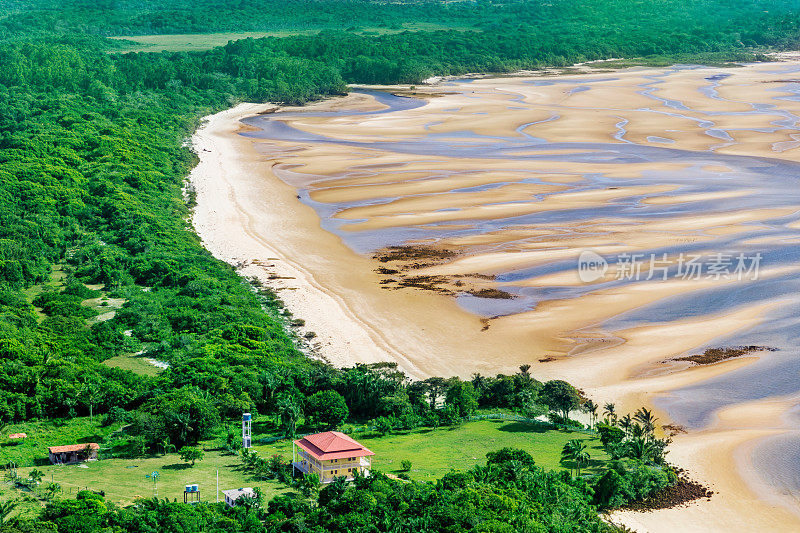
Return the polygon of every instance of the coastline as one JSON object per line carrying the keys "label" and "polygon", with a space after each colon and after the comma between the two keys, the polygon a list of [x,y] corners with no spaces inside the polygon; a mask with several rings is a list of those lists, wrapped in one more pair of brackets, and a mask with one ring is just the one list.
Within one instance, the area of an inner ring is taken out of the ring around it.
{"label": "coastline", "polygon": [[[397,361],[402,369],[413,378],[434,375],[470,375],[472,370],[463,367],[458,356],[442,357],[437,353],[446,338],[460,331],[473,331],[461,342],[474,342],[488,351],[489,345],[479,337],[480,319],[459,309],[456,303],[433,294],[413,291],[382,291],[371,259],[354,253],[334,235],[323,230],[313,209],[298,202],[296,190],[279,179],[271,170],[268,157],[257,150],[253,140],[237,135],[242,128],[239,120],[274,107],[267,104],[242,104],[207,118],[191,139],[200,161],[189,177],[198,197],[192,220],[204,246],[216,257],[235,266],[242,276],[255,277],[278,294],[295,316],[305,320],[304,331],[315,331],[314,354],[338,366],[384,361]],[[425,328],[447,317],[438,328]],[[387,315],[381,312],[386,309],[393,310]]]}
{"label": "coastline", "polygon": [[[306,329],[317,333],[315,352],[335,365],[392,360],[413,377],[507,371],[548,350],[558,350],[561,345],[535,341],[518,326],[526,317],[510,317],[496,322],[488,332],[480,333],[479,318],[464,311],[453,300],[422,291],[381,291],[373,260],[351,251],[340,238],[322,228],[315,210],[297,200],[296,190],[277,177],[271,167],[286,153],[284,146],[239,136],[241,119],[275,106],[244,104],[212,116],[192,137],[201,162],[190,176],[198,195],[193,222],[206,247],[217,257],[237,266],[243,276],[256,276],[282,298],[293,313],[306,321]],[[729,425],[676,437],[670,459],[708,485],[716,494],[709,502],[701,501],[685,507],[644,513],[614,513],[614,519],[640,531],[687,531],[701,523],[705,530],[739,530],[767,524],[776,531],[795,530],[799,518],[756,498],[752,485],[753,467],[736,454],[757,440],[782,430],[755,427],[741,430]],[[680,321],[681,335],[675,335],[676,322],[626,331],[626,344],[613,357],[584,355],[535,366],[537,378],[561,377],[580,385],[595,383],[586,391],[627,408],[643,404],[655,392],[679,388],[751,363],[753,358],[733,360],[663,376],[634,381],[628,380],[634,369],[652,361],[653,354],[639,353],[653,342],[670,345],[665,350],[676,353],[710,341],[724,333],[761,322],[768,308],[709,318]],[[334,98],[330,107],[362,104]],[[732,518],[730,509],[747,509],[745,516]],[[550,310],[550,315],[559,315],[557,305]],[[314,105],[327,110],[325,101]],[[761,420],[753,414],[753,424]],[[499,339],[506,343],[498,349]]]}

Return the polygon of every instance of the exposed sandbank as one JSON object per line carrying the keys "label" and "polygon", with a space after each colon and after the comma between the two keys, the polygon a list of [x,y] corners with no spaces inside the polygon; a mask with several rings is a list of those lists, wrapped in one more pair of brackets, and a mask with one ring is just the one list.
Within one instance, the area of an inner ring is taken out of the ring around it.
{"label": "exposed sandbank", "polygon": [[[372,258],[353,252],[340,237],[322,228],[318,213],[298,200],[296,187],[307,189],[311,200],[330,205],[349,202],[374,202],[343,208],[333,219],[358,221],[345,229],[353,233],[443,223],[459,226],[464,218],[485,220],[568,209],[593,209],[643,196],[643,204],[668,206],[745,198],[751,193],[742,189],[684,193],[672,185],[646,186],[634,182],[645,172],[679,173],[688,167],[686,163],[593,163],[551,159],[527,161],[411,155],[373,148],[250,139],[236,135],[239,119],[271,107],[245,104],[213,116],[194,138],[201,161],[192,178],[199,195],[194,224],[207,247],[217,256],[234,264],[243,263],[242,274],[259,276],[317,335],[317,353],[338,365],[394,359],[413,376],[491,374],[528,362],[539,379],[566,378],[601,400],[615,400],[623,411],[647,404],[655,393],[681,388],[753,363],[750,357],[664,374],[642,374],[642,369],[720,338],[759,325],[778,303],[762,304],[744,302],[733,310],[659,322],[608,333],[600,325],[606,319],[668,297],[687,296],[711,286],[702,282],[669,282],[600,291],[583,296],[542,301],[535,310],[493,319],[490,327],[450,299],[422,291],[383,289]],[[419,108],[395,114],[329,117],[276,117],[303,131],[349,141],[393,142],[426,132],[447,135],[467,131],[500,138],[515,134],[522,124],[517,106],[528,105],[527,122],[543,121],[520,129],[525,134],[550,141],[611,142],[626,140],[642,144],[692,150],[714,150],[733,154],[791,158],[794,139],[784,131],[767,131],[780,116],[770,113],[719,116],[715,127],[748,129],[728,132],[733,141],[714,138],[697,126],[701,112],[748,112],[752,101],[771,102],[778,93],[754,84],[767,75],[764,65],[740,69],[718,92],[720,98],[701,98],[697,89],[707,73],[677,72],[669,85],[654,85],[653,95],[678,102],[689,109],[662,108],[663,114],[639,109],[659,105],[640,93],[642,83],[663,70],[643,69],[603,75],[611,81],[593,81],[593,92],[572,92],[572,85],[524,85],[521,80],[484,79],[441,90],[453,92]],[[605,254],[652,248],[655,243],[712,243],[721,235],[741,235],[798,211],[798,205],[772,208],[736,208],[714,214],[682,214],[643,222],[632,218],[597,218],[591,225],[563,222],[497,230],[445,239],[440,244],[470,250],[469,254],[421,272],[444,275],[508,271],[573,257],[588,244]],[[780,426],[765,427],[762,410],[742,430],[732,423],[676,437],[669,459],[697,474],[718,493],[710,502],[700,502],[685,509],[618,515],[639,531],[750,530],[768,526],[777,531],[797,530],[800,519],[766,499],[754,497],[751,472],[739,453],[755,439],[782,431]],[[589,173],[633,180],[629,187],[571,192]],[[377,103],[361,95],[315,103],[316,110],[381,109]],[[533,277],[518,284],[537,287],[577,285],[563,272]],[[488,198],[472,192],[451,193],[454,188],[498,186]],[[731,168],[708,164],[701,168],[708,173],[725,173]],[[800,103],[786,101],[786,110],[800,113]],[[536,171],[541,183],[519,183]],[[550,150],[549,156],[569,155],[571,150]],[[537,363],[544,355],[556,357],[553,362]],[[779,412],[787,403],[769,406]]]}

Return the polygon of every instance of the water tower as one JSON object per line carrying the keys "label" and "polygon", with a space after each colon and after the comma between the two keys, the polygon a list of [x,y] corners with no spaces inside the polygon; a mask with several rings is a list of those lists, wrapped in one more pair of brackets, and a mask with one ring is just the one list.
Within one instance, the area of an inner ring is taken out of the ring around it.
{"label": "water tower", "polygon": [[243,448],[247,449],[251,448],[252,442],[252,418],[250,413],[244,413],[242,417],[242,438]]}

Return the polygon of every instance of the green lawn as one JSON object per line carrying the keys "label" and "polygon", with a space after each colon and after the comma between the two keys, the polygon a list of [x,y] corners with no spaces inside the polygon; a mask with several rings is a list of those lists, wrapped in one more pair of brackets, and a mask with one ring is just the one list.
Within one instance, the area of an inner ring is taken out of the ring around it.
{"label": "green lawn", "polygon": [[[561,451],[565,443],[572,439],[588,440],[587,447],[592,460],[586,472],[595,472],[609,458],[602,448],[598,439],[585,433],[543,429],[520,422],[492,420],[465,423],[456,428],[420,429],[386,436],[354,435],[357,440],[375,452],[373,468],[388,473],[399,474],[401,461],[408,460],[412,461],[411,479],[422,480],[435,480],[452,469],[465,470],[477,464],[485,464],[486,453],[505,447],[515,447],[528,451],[534,458],[537,464],[547,469],[564,468],[559,462]],[[293,450],[290,441],[282,441],[269,445],[257,445],[253,447],[264,457],[279,453],[290,459]]]}
{"label": "green lawn", "polygon": [[[97,416],[93,425],[86,417],[61,422],[43,421],[8,425],[3,428],[0,440],[0,463],[16,462],[23,477],[34,467],[45,472],[45,482],[55,481],[63,486],[63,495],[68,496],[82,489],[104,491],[111,501],[126,504],[139,497],[153,496],[153,485],[145,476],[153,471],[160,472],[159,496],[181,499],[185,484],[199,483],[203,501],[214,501],[216,497],[216,475],[219,470],[220,490],[245,486],[260,486],[268,498],[291,490],[276,481],[257,481],[241,468],[241,458],[214,451],[206,452],[205,458],[192,467],[183,463],[175,453],[137,459],[104,459],[79,465],[50,465],[47,459],[47,446],[91,442],[103,443],[119,425],[101,429]],[[457,427],[433,429],[422,428],[381,437],[373,434],[355,434],[355,438],[375,452],[373,467],[386,473],[399,474],[401,460],[411,460],[410,478],[417,480],[434,480],[451,470],[466,470],[477,464],[484,464],[486,453],[505,447],[516,447],[530,452],[538,465],[548,469],[564,468],[559,462],[562,447],[570,439],[587,440],[588,449],[592,460],[587,471],[594,472],[609,458],[602,449],[598,439],[585,433],[546,429],[520,422],[495,420],[484,420],[465,423]],[[273,444],[253,446],[264,458],[277,453],[290,460],[292,452],[291,440],[283,440]],[[8,433],[25,432],[30,437],[16,445],[7,439]],[[255,426],[266,431],[272,424],[265,419]],[[5,496],[22,495],[20,491],[9,489]]]}
{"label": "green lawn", "polygon": [[[223,455],[219,452],[206,452],[205,457],[192,467],[181,461],[176,453],[139,459],[103,459],[78,465],[52,465],[36,467],[45,473],[43,483],[55,482],[60,484],[63,490],[62,497],[68,497],[83,489],[105,492],[108,500],[125,505],[132,502],[138,497],[153,497],[153,482],[144,476],[155,471],[159,471],[158,488],[158,497],[182,500],[184,487],[188,484],[199,484],[202,501],[216,502],[216,476],[218,471],[220,491],[247,486],[261,488],[267,500],[279,494],[292,492],[287,486],[274,481],[254,481],[251,476],[242,470],[240,457],[232,455]],[[31,469],[22,467],[18,473],[24,478]]]}

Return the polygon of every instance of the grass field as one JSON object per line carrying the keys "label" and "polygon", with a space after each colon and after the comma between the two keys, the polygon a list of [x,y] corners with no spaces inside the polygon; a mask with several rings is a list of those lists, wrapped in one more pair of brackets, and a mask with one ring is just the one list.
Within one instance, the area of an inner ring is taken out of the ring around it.
{"label": "grass field", "polygon": [[[195,34],[174,34],[156,35],[122,36],[110,37],[115,40],[128,41],[112,52],[153,52],[170,51],[183,52],[204,50],[227,44],[230,40],[238,40],[248,38],[279,37],[285,37],[293,35],[304,35],[316,33],[324,28],[312,29],[284,30]],[[428,31],[445,30],[474,31],[474,28],[449,26],[431,23],[406,23],[400,28],[375,27],[355,28],[350,30],[358,33],[381,34],[398,33],[404,31]]]}
{"label": "grass field", "polygon": [[[159,498],[182,499],[184,485],[198,483],[202,501],[216,502],[217,474],[220,490],[248,486],[260,488],[268,500],[280,494],[292,494],[293,489],[276,481],[255,480],[242,467],[241,459],[236,455],[224,455],[218,451],[210,451],[193,467],[181,461],[176,453],[133,459],[103,459],[78,465],[49,465],[46,446],[79,442],[101,442],[118,427],[100,428],[98,420],[93,424],[86,418],[77,418],[63,423],[43,422],[30,422],[3,427],[0,442],[0,460],[4,464],[13,459],[18,465],[18,474],[25,479],[34,467],[45,473],[40,488],[52,482],[60,484],[62,498],[71,498],[80,490],[103,491],[109,501],[122,505],[130,504],[139,497],[153,497],[154,483],[145,475],[159,471],[158,494]],[[485,464],[485,453],[509,446],[529,451],[538,465],[548,469],[564,468],[559,462],[561,450],[569,439],[586,439],[591,459],[587,472],[596,472],[609,458],[602,449],[598,439],[585,433],[546,429],[521,422],[496,420],[484,420],[465,423],[457,427],[433,429],[422,428],[390,435],[358,434],[353,436],[377,454],[373,458],[373,468],[389,474],[399,474],[402,460],[411,460],[412,468],[408,474],[411,479],[430,482],[453,470],[466,470],[477,464]],[[0,490],[0,502],[12,499],[23,501],[14,515],[30,515],[39,511],[42,504],[33,494],[5,485]],[[289,460],[292,454],[291,440],[283,440],[270,445],[255,445],[254,449],[264,457],[277,453]],[[6,435],[14,432],[26,432],[30,437],[20,444],[12,446]],[[266,418],[253,425],[263,430],[271,429],[272,423]]]}
{"label": "grass field", "polygon": [[[153,482],[145,476],[158,470],[158,497],[182,500],[184,487],[188,484],[199,484],[202,501],[216,502],[216,475],[219,471],[219,491],[247,486],[261,488],[267,500],[279,494],[292,492],[287,486],[274,481],[255,481],[241,469],[241,459],[234,455],[223,455],[219,452],[206,452],[205,457],[192,467],[181,461],[176,453],[139,459],[105,459],[85,463],[81,465],[52,465],[36,467],[45,474],[43,483],[55,482],[60,484],[63,490],[62,497],[69,497],[84,489],[105,492],[107,500],[122,504],[128,504],[140,497],[152,497],[154,493]],[[20,476],[25,477],[31,468],[19,469]]]}
{"label": "grass field", "polygon": [[[19,477],[25,478],[34,467],[44,473],[43,486],[51,482],[59,483],[63,491],[60,497],[69,497],[84,489],[105,492],[108,500],[125,505],[140,497],[152,497],[154,484],[144,476],[154,471],[159,471],[158,496],[182,499],[184,486],[188,484],[199,484],[203,501],[216,501],[216,478],[218,470],[220,490],[248,486],[261,488],[268,500],[278,494],[291,492],[290,488],[275,481],[254,481],[251,475],[241,469],[241,459],[235,455],[224,455],[218,451],[209,451],[193,468],[181,461],[177,453],[132,459],[103,458],[104,439],[107,445],[109,435],[119,428],[119,423],[103,429],[99,424],[100,416],[92,424],[88,418],[81,417],[66,421],[57,422],[47,421],[13,424],[3,427],[0,437],[0,464],[16,463]],[[48,462],[48,446],[89,442],[101,442],[101,460],[77,465],[52,465]],[[25,497],[30,500],[28,507],[38,507],[39,503],[28,493],[4,484],[0,489],[0,501]],[[9,440],[7,435],[23,431],[29,437],[20,443]]]}
{"label": "grass field", "polygon": [[[434,480],[451,470],[466,470],[477,464],[485,464],[487,452],[506,447],[520,448],[531,453],[538,465],[548,469],[564,468],[559,463],[561,451],[565,443],[572,439],[588,440],[587,447],[592,460],[586,472],[595,472],[609,458],[602,448],[598,439],[585,433],[556,430],[546,430],[520,422],[485,420],[465,423],[455,428],[421,429],[385,436],[353,435],[357,440],[375,452],[372,464],[375,469],[389,473],[399,474],[401,460],[411,460],[413,469],[408,473],[412,480]],[[292,449],[290,440],[268,445],[257,445],[253,447],[264,457],[277,453],[284,455],[286,459],[291,459]]]}

